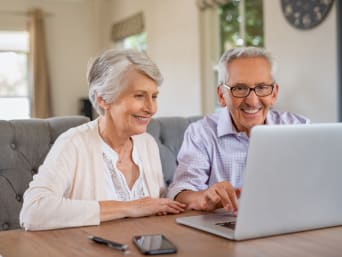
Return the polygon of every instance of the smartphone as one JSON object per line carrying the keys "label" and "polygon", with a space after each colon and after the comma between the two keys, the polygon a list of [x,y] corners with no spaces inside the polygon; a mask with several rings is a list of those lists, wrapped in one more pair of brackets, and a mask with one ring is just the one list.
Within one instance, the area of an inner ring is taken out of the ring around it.
{"label": "smartphone", "polygon": [[145,254],[150,255],[161,254],[176,253],[177,249],[174,244],[169,241],[164,235],[160,234],[153,234],[151,235],[144,235],[134,236],[133,238],[133,242],[142,253]]}

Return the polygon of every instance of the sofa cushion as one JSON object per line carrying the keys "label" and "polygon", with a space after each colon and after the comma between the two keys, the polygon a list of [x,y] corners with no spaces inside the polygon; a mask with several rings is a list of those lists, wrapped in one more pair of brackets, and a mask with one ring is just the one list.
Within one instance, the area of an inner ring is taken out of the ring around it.
{"label": "sofa cushion", "polygon": [[160,155],[164,177],[166,184],[169,185],[173,179],[173,175],[177,165],[177,155],[180,147],[183,141],[184,133],[186,129],[190,123],[197,120],[201,118],[200,116],[194,116],[189,118],[179,117],[163,117],[152,119],[148,126],[147,131],[149,133],[155,138],[158,144],[160,152]]}
{"label": "sofa cushion", "polygon": [[19,213],[22,206],[22,200],[23,194],[27,188],[29,183],[32,179],[33,175],[37,173],[38,168],[42,163],[47,153],[58,136],[63,132],[72,127],[79,125],[88,121],[88,118],[81,116],[71,116],[67,117],[58,117],[46,119],[32,119],[24,120],[0,121],[0,207],[0,231],[19,228]]}
{"label": "sofa cushion", "polygon": [[[66,116],[46,119],[35,119],[4,121],[0,121],[0,227],[0,231],[19,228],[19,215],[22,205],[23,195],[33,177],[37,172],[39,167],[43,162],[49,150],[59,135],[68,129],[82,124],[88,121],[88,118],[81,116]],[[159,146],[164,176],[167,185],[172,181],[177,164],[176,160],[178,152],[183,140],[184,131],[190,123],[200,118],[199,116],[190,118],[176,117],[168,117],[156,118],[151,121],[148,127],[148,131],[156,140]]]}

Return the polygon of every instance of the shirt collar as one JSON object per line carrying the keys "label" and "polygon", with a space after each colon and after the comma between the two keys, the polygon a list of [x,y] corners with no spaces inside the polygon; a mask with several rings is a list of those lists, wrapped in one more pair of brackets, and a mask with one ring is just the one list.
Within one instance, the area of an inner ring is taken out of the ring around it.
{"label": "shirt collar", "polygon": [[[241,133],[242,132],[238,132],[232,122],[232,119],[229,111],[228,108],[224,107],[225,108],[220,108],[218,112],[218,118],[217,133],[218,137],[219,137],[232,134],[233,135],[240,135]],[[270,111],[267,113],[265,125],[271,125],[276,124],[275,121],[276,121],[274,117],[273,118],[273,113],[274,112]]]}
{"label": "shirt collar", "polygon": [[220,108],[218,112],[218,116],[217,133],[218,137],[231,134],[237,134],[240,132],[237,132],[235,126],[233,125],[230,113],[228,110],[228,108],[224,107],[225,108]]}
{"label": "shirt collar", "polygon": [[275,119],[272,111],[270,110],[269,110],[266,117],[266,121],[265,124],[268,125],[272,125],[276,124],[276,119]]}

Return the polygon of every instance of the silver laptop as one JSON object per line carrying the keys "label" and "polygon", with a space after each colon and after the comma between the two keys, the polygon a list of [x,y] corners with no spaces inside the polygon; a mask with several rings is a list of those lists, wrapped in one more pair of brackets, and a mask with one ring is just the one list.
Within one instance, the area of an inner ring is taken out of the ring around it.
{"label": "silver laptop", "polygon": [[176,218],[177,223],[189,226],[233,240],[241,240],[314,229],[342,225],[342,123],[326,123],[324,124],[296,125],[279,125],[257,126],[252,129],[242,192],[239,202],[239,211],[236,219],[226,212],[221,210],[217,212],[196,216]]}

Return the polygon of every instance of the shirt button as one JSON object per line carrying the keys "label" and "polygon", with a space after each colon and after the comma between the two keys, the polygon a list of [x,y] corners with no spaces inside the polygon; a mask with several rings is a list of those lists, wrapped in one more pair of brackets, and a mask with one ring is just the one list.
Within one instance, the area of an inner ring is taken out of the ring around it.
{"label": "shirt button", "polygon": [[5,230],[9,230],[9,224],[7,223],[3,223],[2,225],[2,229]]}
{"label": "shirt button", "polygon": [[11,147],[14,151],[16,149],[16,145],[17,144],[13,143],[12,142]]}
{"label": "shirt button", "polygon": [[22,196],[19,194],[16,195],[16,200],[19,202],[23,201],[22,200]]}

